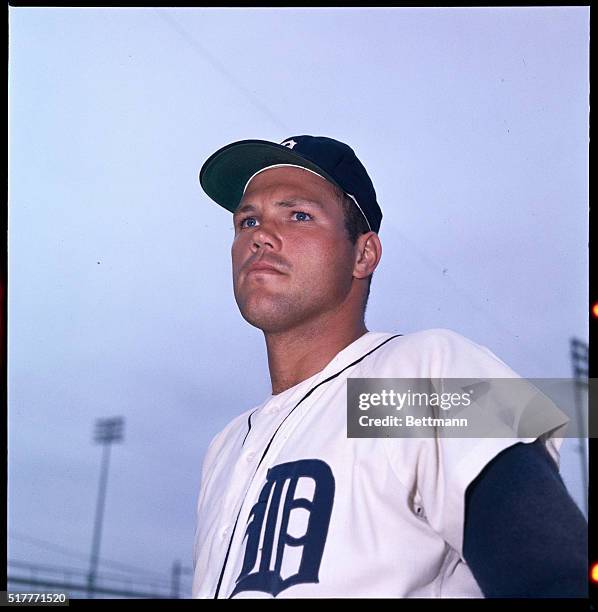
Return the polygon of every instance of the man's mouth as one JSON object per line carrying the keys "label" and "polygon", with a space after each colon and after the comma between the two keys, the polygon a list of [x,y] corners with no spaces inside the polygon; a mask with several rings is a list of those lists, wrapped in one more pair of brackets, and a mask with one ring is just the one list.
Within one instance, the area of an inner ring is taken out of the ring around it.
{"label": "man's mouth", "polygon": [[252,273],[269,274],[284,274],[280,269],[273,265],[263,261],[258,261],[248,266],[246,274],[248,275]]}

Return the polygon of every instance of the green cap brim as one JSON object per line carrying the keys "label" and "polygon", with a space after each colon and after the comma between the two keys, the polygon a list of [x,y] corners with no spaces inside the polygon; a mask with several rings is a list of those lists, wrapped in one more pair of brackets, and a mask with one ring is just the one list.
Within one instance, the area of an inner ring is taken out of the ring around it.
{"label": "green cap brim", "polygon": [[276,164],[293,164],[313,171],[342,189],[337,182],[318,166],[287,147],[267,141],[257,140],[243,140],[228,145],[215,152],[203,165],[200,171],[199,180],[202,187],[208,196],[219,205],[232,212],[236,210],[243,195],[243,191],[248,181],[254,174],[263,169]]}

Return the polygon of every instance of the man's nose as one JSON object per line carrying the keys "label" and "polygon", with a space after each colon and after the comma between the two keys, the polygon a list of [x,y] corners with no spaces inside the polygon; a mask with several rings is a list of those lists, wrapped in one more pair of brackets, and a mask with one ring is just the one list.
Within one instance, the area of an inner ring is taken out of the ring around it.
{"label": "man's nose", "polygon": [[263,225],[259,225],[254,231],[252,235],[252,248],[255,252],[261,248],[268,247],[272,249],[278,249],[280,245],[280,239],[274,229],[269,226]]}

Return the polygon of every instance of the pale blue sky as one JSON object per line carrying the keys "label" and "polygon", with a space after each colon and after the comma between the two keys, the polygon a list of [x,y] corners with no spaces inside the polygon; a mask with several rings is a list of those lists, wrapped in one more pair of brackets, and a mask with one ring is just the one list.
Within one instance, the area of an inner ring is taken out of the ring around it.
{"label": "pale blue sky", "polygon": [[[524,377],[570,377],[569,337],[587,340],[588,80],[589,7],[436,9],[72,9],[9,7],[9,530],[89,554],[101,450],[90,442],[95,418],[124,415],[125,443],[113,448],[101,556],[167,575],[175,558],[190,566],[200,466],[208,441],[234,416],[260,402],[270,390],[263,336],[243,321],[233,300],[230,268],[231,216],[203,194],[196,177],[203,161],[219,147],[244,137],[278,141],[297,134],[327,135],[351,144],[371,174],[384,215],[381,232],[383,259],[374,279],[366,323],[371,331],[413,331],[446,326],[486,346]],[[10,537],[10,558],[84,567],[88,565]],[[566,441],[562,470],[573,495],[581,500],[573,441]]]}

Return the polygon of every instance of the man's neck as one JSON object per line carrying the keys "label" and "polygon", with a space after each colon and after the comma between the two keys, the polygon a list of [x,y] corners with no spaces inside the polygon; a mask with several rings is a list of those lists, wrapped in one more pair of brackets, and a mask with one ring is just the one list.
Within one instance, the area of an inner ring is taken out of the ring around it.
{"label": "man's neck", "polygon": [[324,369],[337,354],[368,331],[362,319],[350,325],[336,325],[332,322],[324,327],[321,322],[317,324],[312,323],[287,331],[279,333],[265,333],[271,382],[272,386],[272,393],[276,395],[296,385]]}

